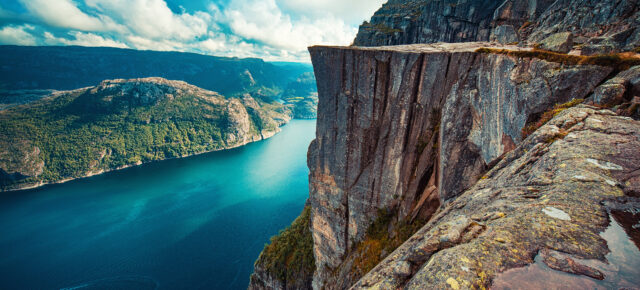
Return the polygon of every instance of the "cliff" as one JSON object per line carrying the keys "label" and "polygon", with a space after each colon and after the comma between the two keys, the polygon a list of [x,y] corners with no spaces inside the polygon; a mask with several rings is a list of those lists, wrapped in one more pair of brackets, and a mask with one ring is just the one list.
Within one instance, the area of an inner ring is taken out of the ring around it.
{"label": "cliff", "polygon": [[[640,185],[637,172],[640,164],[640,123],[630,118],[617,116],[608,110],[581,106],[563,111],[510,152],[476,184],[437,212],[427,225],[421,229],[359,281],[352,288],[396,289],[405,287],[409,289],[484,288],[491,286],[498,289],[523,288],[617,289],[638,286],[638,269],[626,267],[639,261],[622,261],[610,255],[631,255],[618,248],[616,239],[626,239],[624,235],[611,237],[604,234],[610,223],[626,222],[612,216],[622,204],[638,208],[638,199],[630,199],[624,196],[638,196]],[[554,270],[536,273],[530,269],[542,263]],[[630,228],[639,221],[639,215],[626,223]],[[562,272],[576,275],[566,277]]]}
{"label": "cliff", "polygon": [[[364,48],[314,47],[310,49],[316,72],[320,97],[317,136],[309,148],[310,186],[310,199],[312,206],[312,223],[317,270],[314,283],[331,279],[333,270],[343,266],[343,257],[354,249],[354,244],[360,242],[380,209],[393,210],[397,221],[422,215],[426,219],[439,207],[473,185],[491,164],[522,141],[522,130],[527,122],[556,104],[587,97],[613,70],[609,67],[586,65],[569,66],[534,58],[524,58],[476,52],[477,48],[493,46],[488,43],[465,43]],[[522,50],[513,46],[505,49]]]}
{"label": "cliff", "polygon": [[[613,143],[623,143],[635,148],[637,121],[614,116],[613,112],[582,108],[562,119],[560,115],[546,126],[539,128],[556,114],[583,101],[605,104],[622,114],[636,116],[637,110],[636,87],[640,76],[637,57],[620,58],[611,63],[599,57],[580,57],[542,52],[531,49],[487,43],[440,44],[381,47],[310,47],[318,85],[319,96],[317,136],[309,148],[311,223],[316,270],[313,279],[313,288],[345,289],[367,274],[356,286],[405,286],[438,287],[448,280],[431,280],[424,278],[435,273],[449,274],[447,265],[435,266],[428,257],[440,250],[462,244],[482,252],[496,245],[468,243],[479,236],[477,243],[507,239],[511,244],[505,248],[522,254],[507,256],[493,250],[486,256],[511,258],[508,262],[493,264],[470,274],[484,273],[480,282],[472,279],[465,285],[488,286],[501,271],[531,263],[538,252],[554,242],[552,249],[585,258],[602,259],[606,249],[602,247],[580,253],[567,244],[568,239],[585,249],[596,240],[588,233],[597,234],[608,225],[606,209],[599,203],[607,198],[632,194],[637,186],[633,162],[621,166],[622,176],[608,178],[586,177],[589,186],[596,182],[608,191],[584,191],[588,198],[567,198],[579,187],[554,178],[568,165],[558,156],[578,150],[581,161],[569,167],[562,177],[587,176],[578,172],[593,172],[592,166],[638,159],[637,150],[624,147],[607,152]],[[559,204],[562,199],[562,211],[575,215],[571,238],[553,236],[547,239],[550,230],[542,226],[537,233],[519,233],[513,229],[525,219],[536,219],[545,207]],[[585,119],[591,115],[603,117],[611,128],[584,128]],[[498,223],[494,231],[485,231],[492,226],[483,219],[492,212],[501,217],[511,215],[510,223]],[[418,247],[427,247],[431,252],[417,258],[403,252]],[[577,212],[585,202],[593,206],[593,216]],[[491,197],[483,203],[469,196],[479,196],[478,191]],[[371,269],[390,253],[395,259]],[[554,163],[541,161],[544,154],[555,157]],[[496,231],[512,233],[505,237],[494,236]],[[504,202],[521,197],[521,204]],[[536,166],[544,166],[547,171],[536,172]],[[578,145],[583,143],[594,146],[581,149]],[[422,268],[426,276],[416,276]],[[607,177],[609,171],[597,173]],[[440,243],[445,237],[452,242]],[[445,230],[454,227],[457,233]]]}
{"label": "cliff", "polygon": [[290,109],[276,102],[268,103],[248,96],[227,99],[221,95],[180,81],[171,81],[160,78],[124,79],[102,81],[99,85],[71,91],[58,91],[40,99],[23,105],[14,106],[0,112],[0,181],[0,191],[37,187],[44,184],[60,182],[153,161],[179,157],[236,147],[273,136],[291,117]]}
{"label": "cliff", "polygon": [[370,21],[362,24],[353,45],[360,46],[373,46],[441,42],[457,42],[494,41],[504,43],[519,43],[523,45],[533,45],[556,33],[569,32],[573,35],[572,41],[581,46],[581,51],[586,54],[630,51],[640,46],[640,8],[638,1],[590,0],[510,0],[494,1],[486,0],[474,1],[452,0],[389,0],[372,17]]}
{"label": "cliff", "polygon": [[[638,284],[638,270],[628,265],[640,265],[638,170],[640,114],[640,67],[637,1],[390,1],[360,28],[353,47],[310,47],[319,94],[317,134],[309,148],[311,227],[315,265],[312,289],[410,289],[543,287],[609,288],[632,287]],[[618,241],[631,241],[636,244],[621,255]],[[275,276],[263,271],[259,279],[271,280]],[[259,270],[264,260],[255,264]]]}

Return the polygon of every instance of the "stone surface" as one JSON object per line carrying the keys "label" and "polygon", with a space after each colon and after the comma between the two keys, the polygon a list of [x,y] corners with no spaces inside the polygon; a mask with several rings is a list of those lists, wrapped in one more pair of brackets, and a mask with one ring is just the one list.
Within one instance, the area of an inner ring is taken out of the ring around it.
{"label": "stone surface", "polygon": [[485,0],[475,1],[453,0],[390,0],[373,15],[370,21],[361,25],[354,44],[358,46],[372,46],[419,43],[452,42],[495,41],[506,43],[512,42],[513,33],[509,27],[513,27],[519,42],[533,44],[541,41],[552,34],[560,32],[571,32],[576,36],[588,39],[601,37],[608,40],[609,46],[589,45],[601,52],[607,47],[617,50],[632,50],[640,45],[640,18],[640,7],[637,0],[625,1],[607,0],[603,1],[597,0],[511,0],[491,1]]}
{"label": "stone surface", "polygon": [[[440,289],[450,287],[453,282],[461,288],[488,287],[499,273],[532,263],[538,252],[542,253],[544,263],[556,270],[603,280],[602,272],[580,261],[593,259],[603,261],[609,250],[601,234],[610,222],[607,201],[624,199],[625,192],[615,184],[625,181],[616,176],[632,174],[640,169],[640,122],[617,116],[609,111],[586,106],[566,109],[511,151],[475,185],[446,206],[441,208],[430,222],[358,282],[353,288],[397,289],[405,287],[411,289]],[[394,275],[396,266],[404,261],[411,264],[412,274],[408,276]],[[547,215],[543,210],[550,207],[562,212],[572,220]],[[472,230],[476,223],[482,230]]]}
{"label": "stone surface", "polygon": [[[427,187],[430,177],[435,175],[438,201],[445,204],[474,184],[490,164],[522,141],[521,131],[528,119],[547,110],[555,104],[567,102],[573,98],[585,98],[611,72],[611,68],[595,66],[568,66],[530,58],[517,58],[506,55],[475,53],[477,47],[492,46],[487,43],[463,43],[364,48],[360,47],[310,47],[319,92],[317,136],[309,148],[310,186],[310,200],[312,207],[312,228],[317,269],[314,278],[314,288],[320,288],[329,280],[353,245],[361,240],[367,228],[376,216],[379,208],[397,211],[399,220],[421,210],[416,207]],[[510,49],[519,49],[514,46],[505,46]]]}
{"label": "stone surface", "polygon": [[573,34],[570,32],[563,32],[559,33],[556,33],[544,39],[540,43],[540,48],[546,50],[558,52],[563,53],[568,53],[573,47]]}
{"label": "stone surface", "polygon": [[640,66],[635,66],[625,71],[621,72],[601,85],[596,88],[592,96],[587,101],[610,107],[614,107],[616,112],[621,115],[632,117],[637,120],[640,119]]}
{"label": "stone surface", "polygon": [[491,31],[490,41],[505,44],[510,44],[519,42],[519,38],[516,31],[512,25],[500,25]]}

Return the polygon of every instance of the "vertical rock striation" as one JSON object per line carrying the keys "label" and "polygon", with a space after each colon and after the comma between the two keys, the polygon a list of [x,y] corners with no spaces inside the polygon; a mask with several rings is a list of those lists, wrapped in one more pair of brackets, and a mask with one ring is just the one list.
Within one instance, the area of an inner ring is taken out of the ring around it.
{"label": "vertical rock striation", "polygon": [[[522,141],[522,129],[529,120],[556,104],[587,97],[613,70],[607,67],[582,65],[578,66],[564,65],[534,58],[522,58],[501,54],[478,53],[475,49],[493,45],[488,43],[461,43],[367,48],[359,47],[311,47],[310,51],[317,80],[319,97],[317,135],[309,150],[311,220],[316,266],[313,288],[334,285],[328,282],[357,242],[361,240],[380,209],[393,210],[397,219],[433,214],[434,209],[471,187],[491,164]],[[513,46],[504,46],[508,49],[520,50]]]}

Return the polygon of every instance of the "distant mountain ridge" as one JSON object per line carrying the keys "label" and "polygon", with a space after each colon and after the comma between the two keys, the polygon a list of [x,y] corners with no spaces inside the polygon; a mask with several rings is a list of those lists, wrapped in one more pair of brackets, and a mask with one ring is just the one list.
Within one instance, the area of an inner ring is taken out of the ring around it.
{"label": "distant mountain ridge", "polygon": [[205,89],[215,91],[229,97],[265,88],[280,91],[304,73],[312,72],[312,65],[293,63],[271,63],[255,58],[234,58],[211,56],[193,53],[153,51],[145,51],[128,49],[101,47],[57,46],[0,46],[0,89],[10,90],[21,89],[43,89],[70,90],[94,85],[106,79],[125,79],[151,77],[160,77],[173,80],[181,80]]}

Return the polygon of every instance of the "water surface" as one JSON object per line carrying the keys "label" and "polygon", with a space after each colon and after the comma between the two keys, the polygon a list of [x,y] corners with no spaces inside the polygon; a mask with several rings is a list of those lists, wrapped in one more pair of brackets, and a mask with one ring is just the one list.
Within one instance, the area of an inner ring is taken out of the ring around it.
{"label": "water surface", "polygon": [[210,153],[187,158],[159,162],[33,190],[0,194],[0,289],[57,289],[64,288],[87,289],[105,288],[154,289],[246,289],[254,263],[268,238],[289,224],[301,212],[308,193],[308,170],[306,166],[306,150],[315,133],[315,120],[293,120],[283,131],[270,139],[227,151]]}

